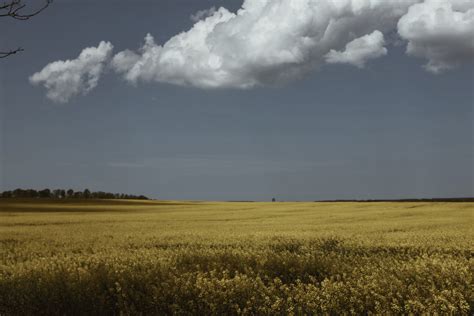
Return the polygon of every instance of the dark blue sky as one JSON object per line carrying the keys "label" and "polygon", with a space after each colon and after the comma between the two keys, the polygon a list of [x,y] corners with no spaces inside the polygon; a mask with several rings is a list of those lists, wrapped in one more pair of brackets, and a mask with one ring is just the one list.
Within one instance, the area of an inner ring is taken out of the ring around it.
{"label": "dark blue sky", "polygon": [[75,58],[84,47],[95,46],[102,40],[112,41],[117,51],[138,47],[146,33],[150,32],[158,43],[164,43],[172,36],[191,27],[190,15],[199,10],[223,4],[233,11],[241,5],[239,1],[84,1],[78,2],[58,0],[42,14],[27,22],[0,21],[0,27],[11,30],[0,42],[0,46],[13,47],[20,45],[26,49],[23,53],[0,61],[0,165],[0,189],[57,187],[135,193],[166,199],[237,200],[299,200],[369,198],[454,197],[473,196],[474,162],[473,133],[474,80],[472,64],[435,76],[421,68],[423,61],[405,56],[405,46],[391,47],[387,56],[370,62],[364,70],[345,65],[327,66],[287,85],[242,90],[226,89],[208,90],[155,83],[141,84],[135,87],[111,73],[105,74],[97,88],[89,94],[58,105],[45,98],[43,89],[30,85],[27,78],[53,60]]}

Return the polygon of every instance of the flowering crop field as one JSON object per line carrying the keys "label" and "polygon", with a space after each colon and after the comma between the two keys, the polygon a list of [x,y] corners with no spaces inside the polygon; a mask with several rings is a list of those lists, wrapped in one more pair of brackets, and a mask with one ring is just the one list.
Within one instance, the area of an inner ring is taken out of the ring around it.
{"label": "flowering crop field", "polygon": [[474,203],[377,202],[307,203],[209,202],[13,200],[0,200],[0,315],[70,315],[227,314],[273,315],[334,314],[445,314],[468,315],[474,313],[473,274],[474,267],[473,224]]}

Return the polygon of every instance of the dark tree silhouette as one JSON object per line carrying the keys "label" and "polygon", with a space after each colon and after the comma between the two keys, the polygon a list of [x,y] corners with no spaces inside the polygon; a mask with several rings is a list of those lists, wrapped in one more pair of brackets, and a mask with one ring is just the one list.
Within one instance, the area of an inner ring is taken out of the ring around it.
{"label": "dark tree silhouette", "polygon": [[2,193],[2,197],[5,198],[12,198],[13,196],[13,195],[12,191],[5,191]]}
{"label": "dark tree silhouette", "polygon": [[[43,0],[45,1],[42,7],[34,10],[35,11],[26,12],[25,8],[27,7],[23,0],[9,0],[5,2],[0,2],[0,17],[9,17],[18,20],[24,21],[29,19],[35,16],[40,13],[44,10],[51,4],[53,0]],[[0,58],[5,58],[12,55],[25,50],[19,46],[18,48],[5,51],[0,49]]]}
{"label": "dark tree silhouette", "polygon": [[49,189],[45,189],[38,192],[40,198],[48,198],[52,197],[51,190]]}
{"label": "dark tree silhouette", "polygon": [[148,200],[148,197],[142,195],[138,195],[118,193],[104,192],[102,191],[92,192],[88,189],[81,191],[75,192],[72,188],[66,191],[63,189],[59,189],[51,190],[47,188],[38,191],[33,189],[24,189],[18,188],[12,191],[8,191],[0,192],[0,198],[33,198],[66,199],[64,198],[71,199],[131,199]]}
{"label": "dark tree silhouette", "polygon": [[13,197],[20,198],[25,196],[25,191],[22,189],[18,188],[13,191]]}
{"label": "dark tree silhouette", "polygon": [[83,193],[80,191],[76,191],[78,192],[75,192],[73,197],[76,198],[80,198],[78,199],[83,198]]}
{"label": "dark tree silhouette", "polygon": [[39,194],[38,193],[36,190],[32,189],[28,189],[27,192],[27,197],[33,198],[37,198]]}
{"label": "dark tree silhouette", "polygon": [[68,198],[72,198],[74,194],[74,190],[73,189],[69,189],[68,191],[67,189],[67,196]]}
{"label": "dark tree silhouette", "polygon": [[56,189],[52,191],[52,196],[57,199],[61,198],[60,193],[61,195],[61,191],[60,189]]}

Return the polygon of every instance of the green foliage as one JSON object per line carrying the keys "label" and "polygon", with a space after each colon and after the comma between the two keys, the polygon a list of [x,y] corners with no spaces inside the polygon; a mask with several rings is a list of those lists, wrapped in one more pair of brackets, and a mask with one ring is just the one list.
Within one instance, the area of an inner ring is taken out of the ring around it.
{"label": "green foliage", "polygon": [[209,203],[112,201],[99,203],[55,203],[1,202],[0,223],[0,315],[95,315],[120,314],[125,315],[148,314],[280,315],[327,314],[445,314],[468,315],[473,313],[472,283],[474,266],[470,217],[473,205],[469,203],[381,203],[376,205],[355,203]]}

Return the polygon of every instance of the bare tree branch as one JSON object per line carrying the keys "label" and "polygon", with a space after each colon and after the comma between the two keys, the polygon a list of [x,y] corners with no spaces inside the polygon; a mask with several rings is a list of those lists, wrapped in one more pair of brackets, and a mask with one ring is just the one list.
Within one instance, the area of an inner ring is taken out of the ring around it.
{"label": "bare tree branch", "polygon": [[10,0],[10,2],[6,2],[0,5],[0,17],[6,17],[8,16],[18,20],[27,20],[36,15],[40,13],[48,7],[52,2],[52,0],[46,0],[43,6],[35,11],[30,13],[22,13],[22,10],[27,6],[23,2],[23,0]]}
{"label": "bare tree branch", "polygon": [[[23,13],[23,10],[27,5],[23,3],[23,0],[9,0],[0,4],[0,17],[10,17],[17,20],[23,20],[21,21],[27,20],[37,15],[47,8],[54,0],[44,0],[44,5],[40,8],[32,12],[27,13]],[[14,50],[4,51],[0,51],[0,59],[13,55],[24,50],[24,49],[20,47]]]}
{"label": "bare tree branch", "polygon": [[24,49],[20,47],[21,48],[14,49],[16,50],[11,50],[7,52],[0,52],[0,59],[3,58],[5,58],[11,55],[15,54],[19,52],[24,51]]}

